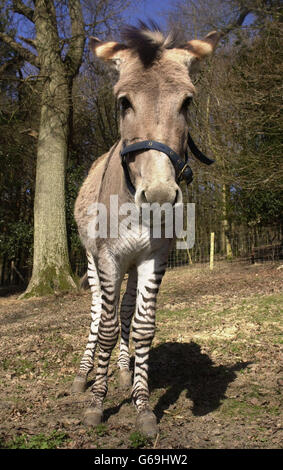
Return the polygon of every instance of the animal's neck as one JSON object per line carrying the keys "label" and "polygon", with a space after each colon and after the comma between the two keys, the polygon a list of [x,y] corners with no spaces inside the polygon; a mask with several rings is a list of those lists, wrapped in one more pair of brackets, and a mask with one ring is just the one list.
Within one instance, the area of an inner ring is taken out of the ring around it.
{"label": "animal's neck", "polygon": [[109,199],[110,195],[117,195],[120,204],[127,202],[132,202],[132,198],[128,190],[125,180],[123,168],[121,162],[120,152],[122,148],[122,140],[121,140],[113,146],[108,155],[105,172],[101,186],[100,194],[99,198],[99,202],[104,203],[108,208],[109,204]]}

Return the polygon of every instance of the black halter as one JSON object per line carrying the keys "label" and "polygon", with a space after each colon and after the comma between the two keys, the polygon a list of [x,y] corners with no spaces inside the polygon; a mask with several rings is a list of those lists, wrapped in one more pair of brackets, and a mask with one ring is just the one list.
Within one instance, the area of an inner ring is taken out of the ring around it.
{"label": "black halter", "polygon": [[[165,144],[151,140],[147,140],[145,141],[137,142],[128,146],[124,146],[122,151],[120,152],[121,160],[124,171],[127,186],[131,194],[135,194],[135,188],[132,183],[130,177],[126,157],[130,153],[142,150],[149,150],[151,149],[160,151],[166,154],[170,159],[176,171],[176,179],[178,184],[183,178],[187,184],[191,183],[193,179],[193,173],[188,163],[188,151],[185,152],[185,161],[178,154]],[[205,156],[197,147],[189,133],[187,140],[188,146],[197,159],[207,165],[214,163],[214,161]]]}

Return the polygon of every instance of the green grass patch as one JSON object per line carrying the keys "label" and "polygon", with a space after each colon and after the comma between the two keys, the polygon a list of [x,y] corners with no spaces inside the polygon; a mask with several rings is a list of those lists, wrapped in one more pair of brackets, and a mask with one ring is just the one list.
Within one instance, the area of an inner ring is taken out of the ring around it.
{"label": "green grass patch", "polygon": [[13,359],[8,359],[6,358],[1,361],[1,367],[4,371],[8,371],[9,370],[18,376],[25,374],[25,373],[33,371],[35,368],[34,364],[30,361],[30,360],[17,357]]}
{"label": "green grass patch", "polygon": [[143,447],[145,447],[151,443],[151,441],[144,435],[138,431],[134,431],[129,437],[130,443],[130,448],[135,449]]}
{"label": "green grass patch", "polygon": [[42,433],[37,435],[31,436],[24,434],[15,437],[11,440],[6,442],[1,442],[1,448],[12,449],[54,449],[62,446],[62,444],[67,442],[68,438],[67,434],[62,431],[56,431],[56,430],[47,435]]}
{"label": "green grass patch", "polygon": [[245,402],[234,399],[226,399],[222,404],[220,408],[219,412],[227,416],[234,417],[255,417],[261,415],[263,410],[261,406],[257,405],[252,405]]}
{"label": "green grass patch", "polygon": [[106,425],[104,423],[100,423],[102,424],[97,425],[95,430],[96,434],[98,437],[102,437],[108,434],[108,430]]}
{"label": "green grass patch", "polygon": [[[279,407],[275,406],[271,406],[253,405],[249,402],[246,402],[235,399],[226,399],[222,404],[219,410],[220,413],[226,416],[233,417],[246,418],[244,417],[252,418],[261,417],[265,413],[276,416],[280,414]],[[251,394],[251,396],[257,396],[257,394]]]}

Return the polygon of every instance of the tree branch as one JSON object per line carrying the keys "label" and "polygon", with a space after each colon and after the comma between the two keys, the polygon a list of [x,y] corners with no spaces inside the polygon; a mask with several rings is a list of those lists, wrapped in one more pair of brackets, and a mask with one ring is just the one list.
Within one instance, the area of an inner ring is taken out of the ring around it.
{"label": "tree branch", "polygon": [[79,0],[70,0],[68,4],[70,18],[71,20],[72,38],[70,39],[70,43],[68,52],[65,59],[65,62],[69,69],[72,74],[75,75],[81,63],[82,56],[84,45],[85,39],[85,35],[83,18],[81,4]]}
{"label": "tree branch", "polygon": [[[10,68],[17,65],[18,67],[20,63],[21,63],[23,59],[20,57],[14,57],[3,63],[0,67],[0,76],[6,71]],[[1,77],[1,81],[2,79],[4,77]]]}
{"label": "tree branch", "polygon": [[13,11],[16,13],[24,15],[24,16],[32,22],[34,22],[33,18],[34,12],[34,10],[26,5],[20,0],[13,0]]}
{"label": "tree branch", "polygon": [[36,42],[35,40],[30,38],[26,38],[22,36],[18,36],[20,40],[21,40],[32,46],[32,47],[36,49]]}
{"label": "tree branch", "polygon": [[0,39],[2,40],[13,49],[25,60],[29,62],[39,68],[40,66],[38,57],[30,51],[24,47],[13,38],[7,34],[2,32],[0,32]]}
{"label": "tree branch", "polygon": [[222,37],[226,36],[227,35],[233,30],[241,26],[242,26],[243,23],[246,17],[252,10],[245,7],[243,7],[241,11],[240,10],[239,15],[237,19],[229,25],[222,29]]}

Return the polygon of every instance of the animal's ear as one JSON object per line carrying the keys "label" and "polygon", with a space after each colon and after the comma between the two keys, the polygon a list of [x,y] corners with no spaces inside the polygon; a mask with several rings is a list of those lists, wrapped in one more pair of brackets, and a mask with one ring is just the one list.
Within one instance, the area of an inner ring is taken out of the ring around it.
{"label": "animal's ear", "polygon": [[112,41],[102,42],[98,38],[92,37],[90,39],[90,47],[95,56],[105,61],[109,61],[111,63],[117,68],[119,68],[120,64],[124,59],[125,51],[127,48],[126,46],[117,42]]}
{"label": "animal's ear", "polygon": [[186,50],[194,57],[191,58],[199,60],[204,58],[211,54],[215,49],[222,35],[220,32],[213,31],[208,34],[201,40],[193,40],[189,41],[182,47]]}

